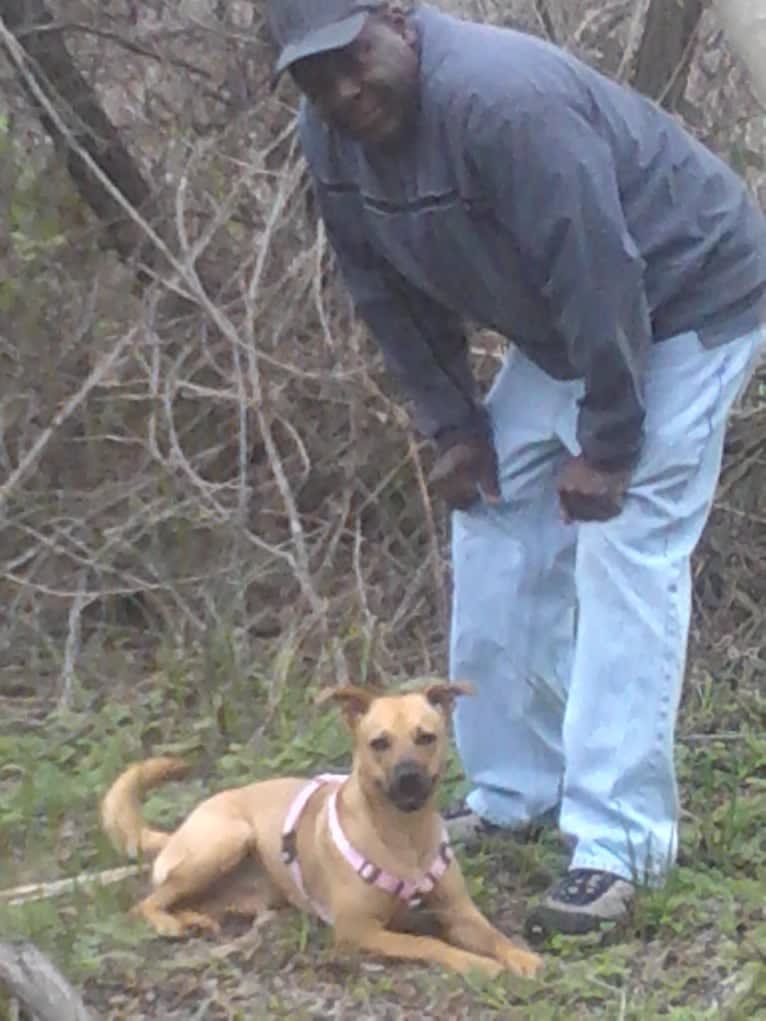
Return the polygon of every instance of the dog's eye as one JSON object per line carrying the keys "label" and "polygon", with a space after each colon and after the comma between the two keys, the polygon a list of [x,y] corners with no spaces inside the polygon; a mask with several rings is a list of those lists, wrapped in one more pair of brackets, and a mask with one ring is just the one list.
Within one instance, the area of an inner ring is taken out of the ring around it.
{"label": "dog's eye", "polygon": [[415,741],[416,745],[425,746],[433,744],[436,740],[436,734],[428,732],[419,732],[416,736]]}
{"label": "dog's eye", "polygon": [[375,738],[370,741],[370,747],[376,752],[385,752],[391,745],[390,739],[386,735],[382,735]]}

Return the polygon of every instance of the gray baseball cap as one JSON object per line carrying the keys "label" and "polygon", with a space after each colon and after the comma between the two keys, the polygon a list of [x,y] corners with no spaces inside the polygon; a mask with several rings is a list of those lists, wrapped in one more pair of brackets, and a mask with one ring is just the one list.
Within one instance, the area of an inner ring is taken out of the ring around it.
{"label": "gray baseball cap", "polygon": [[269,20],[272,36],[280,51],[273,70],[274,81],[292,64],[307,57],[347,46],[357,37],[370,13],[383,7],[386,0],[306,0],[269,0]]}

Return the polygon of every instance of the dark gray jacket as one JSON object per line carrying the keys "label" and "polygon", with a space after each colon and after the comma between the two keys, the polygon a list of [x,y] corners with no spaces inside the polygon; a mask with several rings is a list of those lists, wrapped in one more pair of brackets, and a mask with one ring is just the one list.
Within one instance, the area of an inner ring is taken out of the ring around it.
{"label": "dark gray jacket", "polygon": [[403,148],[389,154],[364,148],[325,125],[308,102],[301,108],[300,137],[315,183],[321,213],[358,312],[368,323],[406,396],[413,402],[417,426],[438,442],[485,426],[466,352],[463,324],[468,319],[506,335],[551,377],[586,381],[577,434],[587,459],[605,467],[630,466],[640,454],[644,413],[641,379],[648,346],[686,330],[697,330],[706,346],[724,343],[756,326],[766,307],[766,220],[749,198],[739,177],[654,104],[615,83],[558,48],[525,34],[459,20],[424,5],[413,14],[420,38],[422,94],[416,132]]}

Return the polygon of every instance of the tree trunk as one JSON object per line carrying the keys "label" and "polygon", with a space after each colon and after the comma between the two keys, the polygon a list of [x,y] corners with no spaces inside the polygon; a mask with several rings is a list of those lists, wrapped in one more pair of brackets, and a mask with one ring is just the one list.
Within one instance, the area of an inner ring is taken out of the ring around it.
{"label": "tree trunk", "polygon": [[[122,141],[116,128],[106,115],[93,88],[73,62],[60,31],[45,29],[54,21],[43,0],[0,0],[0,16],[32,61],[41,87],[69,125],[78,142],[135,208],[150,215],[152,200],[152,189]],[[135,258],[144,240],[138,228],[126,218],[123,210],[95,177],[83,160],[71,147],[47,115],[30,95],[44,127],[64,157],[70,174],[84,201],[107,228],[109,242],[123,259]]]}
{"label": "tree trunk", "polygon": [[703,10],[704,0],[652,0],[648,11],[644,33],[637,57],[635,73],[632,84],[637,90],[659,101],[668,109],[675,109],[685,90],[695,33]]}
{"label": "tree trunk", "polygon": [[716,7],[729,44],[733,52],[746,66],[750,75],[753,90],[762,105],[766,108],[766,0],[718,0]]}

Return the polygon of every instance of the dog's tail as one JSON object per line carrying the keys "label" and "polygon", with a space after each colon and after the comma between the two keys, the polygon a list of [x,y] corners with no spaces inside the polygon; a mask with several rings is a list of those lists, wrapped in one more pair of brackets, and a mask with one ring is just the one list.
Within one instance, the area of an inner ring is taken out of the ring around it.
{"label": "dog's tail", "polygon": [[102,800],[100,807],[100,816],[103,829],[116,849],[132,858],[144,855],[153,857],[161,851],[170,837],[169,833],[149,827],[144,820],[141,808],[141,798],[149,790],[168,780],[180,778],[186,774],[188,766],[182,759],[171,757],[157,757],[131,765],[113,783]]}

